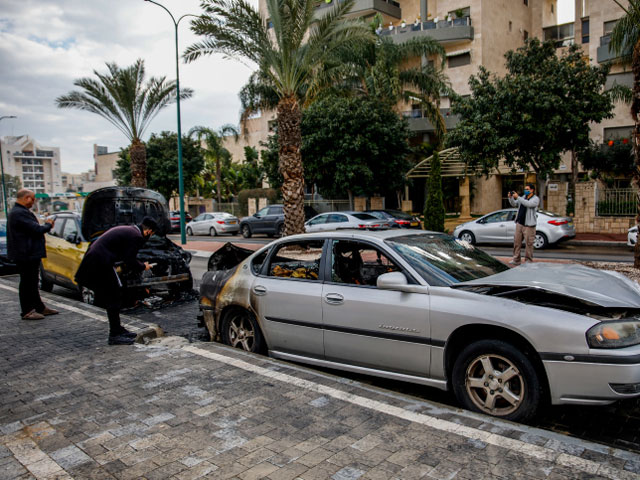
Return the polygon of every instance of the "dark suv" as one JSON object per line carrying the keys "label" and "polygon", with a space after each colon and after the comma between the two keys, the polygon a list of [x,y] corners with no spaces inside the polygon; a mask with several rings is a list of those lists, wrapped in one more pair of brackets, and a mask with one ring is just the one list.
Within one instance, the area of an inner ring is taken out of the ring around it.
{"label": "dark suv", "polygon": [[[252,216],[242,218],[240,224],[240,231],[244,238],[249,238],[254,234],[263,233],[270,237],[283,235],[284,230],[284,212],[282,204],[275,204],[263,208]],[[310,206],[304,206],[305,216],[305,220],[314,217],[318,213]]]}

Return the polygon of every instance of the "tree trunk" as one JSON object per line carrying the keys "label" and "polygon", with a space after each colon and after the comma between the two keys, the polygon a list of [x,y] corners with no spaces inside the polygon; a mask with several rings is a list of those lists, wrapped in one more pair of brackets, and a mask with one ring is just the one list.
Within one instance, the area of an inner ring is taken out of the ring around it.
{"label": "tree trunk", "polygon": [[221,165],[220,156],[216,157],[216,184],[217,198],[218,206],[221,202],[221,189],[222,191],[221,184]]}
{"label": "tree trunk", "polygon": [[[578,178],[578,164],[576,151],[572,149],[571,154],[571,174],[569,186],[568,191],[568,195],[572,200],[574,206],[572,211],[575,212],[575,191]],[[567,212],[555,212],[562,214],[567,214]]]}
{"label": "tree trunk", "polygon": [[146,188],[147,186],[147,173],[146,150],[145,144],[138,139],[134,139],[130,147],[131,175],[132,175],[131,184],[132,186]]}
{"label": "tree trunk", "polygon": [[[632,58],[632,68],[634,80],[632,94],[631,114],[634,121],[633,140],[633,148],[635,164],[633,179],[636,186],[640,191],[640,125],[638,122],[638,116],[640,112],[640,40],[635,43]],[[640,269],[640,243],[636,242],[634,250],[634,267]],[[638,210],[636,218],[636,225],[640,224],[640,193],[638,195]]]}
{"label": "tree trunk", "polygon": [[279,170],[283,177],[283,183],[281,189],[283,199],[285,219],[285,235],[304,233],[304,173],[301,155],[301,120],[302,116],[300,107],[294,95],[289,95],[280,99],[277,108],[277,115],[279,150]]}

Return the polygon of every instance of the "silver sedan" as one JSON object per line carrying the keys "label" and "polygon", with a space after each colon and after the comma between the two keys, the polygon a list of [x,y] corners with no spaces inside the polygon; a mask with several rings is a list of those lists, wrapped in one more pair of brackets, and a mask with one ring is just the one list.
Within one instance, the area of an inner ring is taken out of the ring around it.
{"label": "silver sedan", "polygon": [[529,264],[511,269],[470,244],[444,234],[393,229],[380,232],[327,232],[292,236],[275,241],[254,253],[229,244],[213,254],[201,284],[200,308],[211,338],[251,352],[265,352],[276,358],[412,382],[453,391],[461,404],[469,409],[512,420],[524,420],[534,415],[541,403],[601,405],[640,395],[640,287],[620,274],[575,265]]}
{"label": "silver sedan", "polygon": [[378,230],[391,228],[391,222],[387,220],[378,218],[368,213],[358,212],[327,212],[315,216],[305,223],[305,231],[308,233],[313,232],[350,229]]}
{"label": "silver sedan", "polygon": [[189,235],[207,235],[214,236],[225,233],[236,234],[239,230],[239,221],[237,217],[225,212],[207,212],[199,215],[190,222],[186,224],[186,233]]}
{"label": "silver sedan", "polygon": [[[453,234],[456,237],[473,244],[499,243],[512,244],[515,232],[517,209],[502,209],[488,214],[476,220],[464,223],[455,227]],[[563,217],[547,211],[539,210],[537,218],[536,235],[534,241],[534,248],[541,249],[561,241],[574,238],[576,234],[572,217]]]}

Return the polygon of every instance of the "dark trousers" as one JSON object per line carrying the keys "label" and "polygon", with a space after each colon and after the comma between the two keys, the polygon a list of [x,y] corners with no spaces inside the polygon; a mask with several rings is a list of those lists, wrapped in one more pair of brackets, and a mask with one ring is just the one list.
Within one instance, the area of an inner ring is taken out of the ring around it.
{"label": "dark trousers", "polygon": [[[109,334],[110,336],[119,334],[122,329],[119,313],[122,305],[122,296],[123,298],[122,288],[107,280],[104,285],[101,285],[96,288],[94,300],[95,305],[106,309],[107,315],[109,322]],[[111,276],[112,272],[106,272],[107,275]]]}
{"label": "dark trousers", "polygon": [[31,260],[17,261],[16,264],[20,276],[19,293],[19,298],[22,312],[21,315],[23,316],[34,310],[41,313],[45,307],[41,299],[38,286],[39,278],[40,259]]}

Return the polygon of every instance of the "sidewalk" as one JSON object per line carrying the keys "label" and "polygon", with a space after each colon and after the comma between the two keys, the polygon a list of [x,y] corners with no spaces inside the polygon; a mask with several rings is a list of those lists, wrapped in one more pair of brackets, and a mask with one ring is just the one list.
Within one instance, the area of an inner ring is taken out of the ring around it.
{"label": "sidewalk", "polygon": [[371,479],[570,479],[579,478],[636,479],[640,471],[640,455],[520,425],[500,421],[275,360],[210,343],[189,344],[172,336],[154,345],[106,346],[106,319],[102,311],[73,301],[45,294],[45,301],[61,310],[62,314],[31,322],[19,320],[16,290],[10,283],[0,279],[0,301],[4,306],[1,327],[2,387],[0,391],[0,478],[67,479],[71,478],[164,479],[329,479],[340,480]]}

